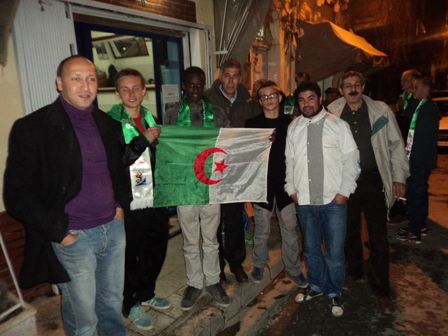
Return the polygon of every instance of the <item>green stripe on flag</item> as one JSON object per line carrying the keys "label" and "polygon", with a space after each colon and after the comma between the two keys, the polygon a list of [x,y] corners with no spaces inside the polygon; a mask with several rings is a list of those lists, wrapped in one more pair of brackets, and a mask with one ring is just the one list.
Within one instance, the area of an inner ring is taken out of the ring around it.
{"label": "green stripe on flag", "polygon": [[[220,130],[219,128],[203,128],[168,126],[163,126],[158,140],[155,171],[154,207],[180,205],[197,205],[209,203],[209,186],[199,181],[194,170],[194,165],[198,155],[206,149],[214,147]],[[205,162],[204,169],[206,176],[210,176],[213,166],[213,155],[210,155]]]}

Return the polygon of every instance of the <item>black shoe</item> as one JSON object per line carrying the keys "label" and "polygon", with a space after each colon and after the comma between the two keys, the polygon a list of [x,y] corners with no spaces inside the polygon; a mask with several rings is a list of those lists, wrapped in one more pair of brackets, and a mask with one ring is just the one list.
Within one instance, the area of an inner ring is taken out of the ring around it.
{"label": "black shoe", "polygon": [[194,305],[199,297],[200,297],[202,290],[191,286],[189,286],[185,289],[184,294],[180,306],[181,310],[186,311],[191,310]]}
{"label": "black shoe", "polygon": [[337,297],[330,298],[330,308],[331,312],[334,317],[340,317],[342,316],[344,312],[344,308],[341,302],[341,298],[339,296],[335,296]]}
{"label": "black shoe", "polygon": [[296,295],[295,300],[295,301],[299,303],[304,301],[308,301],[312,299],[323,295],[323,293],[312,290],[310,286],[308,286],[302,291],[301,291]]}
{"label": "black shoe", "polygon": [[258,267],[254,267],[251,273],[251,277],[252,277],[254,283],[259,283],[262,281],[264,274],[264,267],[262,268]]}
{"label": "black shoe", "polygon": [[235,276],[236,280],[240,283],[246,282],[248,281],[248,277],[243,268],[241,265],[239,265],[235,267],[231,267],[231,271]]}
{"label": "black shoe", "polygon": [[356,285],[360,284],[364,284],[367,282],[365,278],[362,276],[355,276],[347,275],[345,278],[345,282],[343,288],[348,290],[349,289],[350,289]]}
{"label": "black shoe", "polygon": [[206,287],[206,291],[212,296],[218,306],[223,307],[228,307],[230,303],[230,299],[219,282],[218,284],[211,285]]}

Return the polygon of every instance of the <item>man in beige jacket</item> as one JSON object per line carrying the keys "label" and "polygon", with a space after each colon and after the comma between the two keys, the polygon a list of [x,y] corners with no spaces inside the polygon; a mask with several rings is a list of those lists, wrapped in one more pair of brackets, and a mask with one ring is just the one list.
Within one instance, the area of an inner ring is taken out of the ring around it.
{"label": "man in beige jacket", "polygon": [[406,157],[403,140],[393,112],[384,102],[374,100],[363,94],[365,86],[365,80],[362,74],[354,71],[349,71],[342,76],[340,86],[341,97],[328,106],[328,110],[348,122],[360,153],[361,174],[357,182],[357,190],[349,197],[346,248],[346,257],[348,266],[347,275],[347,282],[354,282],[362,280],[364,268],[360,230],[361,212],[365,214],[369,236],[370,257],[368,271],[368,279],[373,292],[381,299],[389,297],[390,292],[389,283],[389,251],[386,222],[387,212],[392,206],[395,200],[405,195],[405,186],[406,180],[409,175],[409,165]]}

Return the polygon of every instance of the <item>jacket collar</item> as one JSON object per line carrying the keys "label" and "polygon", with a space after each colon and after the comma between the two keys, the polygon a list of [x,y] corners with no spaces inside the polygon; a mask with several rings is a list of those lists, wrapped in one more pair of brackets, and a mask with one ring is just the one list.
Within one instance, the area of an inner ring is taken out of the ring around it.
{"label": "jacket collar", "polygon": [[323,119],[325,117],[327,112],[324,107],[322,107],[321,111],[317,114],[311,118],[307,118],[302,115],[301,118],[302,119],[301,122],[304,123],[316,123]]}

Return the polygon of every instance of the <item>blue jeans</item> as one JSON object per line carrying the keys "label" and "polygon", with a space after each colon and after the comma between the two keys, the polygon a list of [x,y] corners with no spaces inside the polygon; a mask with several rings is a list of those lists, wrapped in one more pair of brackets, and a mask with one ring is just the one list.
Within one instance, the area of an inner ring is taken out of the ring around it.
{"label": "blue jeans", "polygon": [[103,336],[125,335],[125,327],[122,315],[122,309],[124,278],[125,237],[124,225],[123,221],[113,219],[108,223],[91,229],[70,231],[70,233],[77,235],[78,239],[73,243],[67,246],[56,243],[51,243],[58,259],[69,274],[71,281],[66,283],[61,283],[57,285],[62,293],[62,313],[65,329],[68,335],[92,336],[98,328],[98,335]]}
{"label": "blue jeans", "polygon": [[[301,226],[304,242],[304,253],[308,269],[308,281],[312,289],[318,292],[322,292],[330,298],[341,295],[341,291],[345,280],[345,270],[344,247],[346,232],[347,208],[346,204],[337,204],[333,202],[325,205],[310,205],[296,206]],[[322,245],[323,241],[325,245],[325,255],[323,254]]]}

